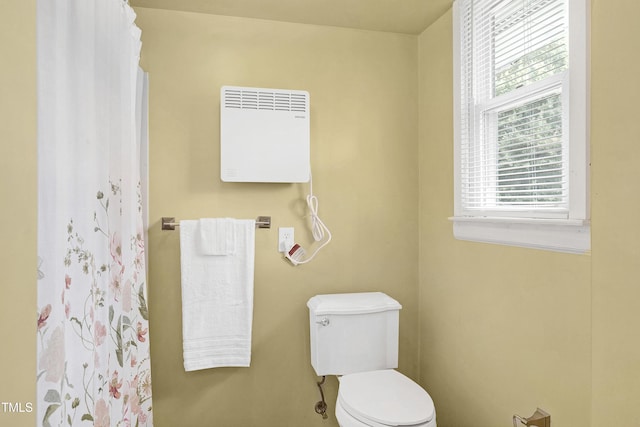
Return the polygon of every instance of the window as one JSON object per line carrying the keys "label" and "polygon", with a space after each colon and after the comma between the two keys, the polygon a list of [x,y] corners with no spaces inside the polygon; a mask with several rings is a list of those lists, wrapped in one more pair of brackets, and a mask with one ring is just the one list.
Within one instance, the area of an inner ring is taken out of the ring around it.
{"label": "window", "polygon": [[590,248],[588,185],[588,22],[589,0],[454,0],[454,71],[455,201],[453,222],[455,238],[570,252],[587,252]]}

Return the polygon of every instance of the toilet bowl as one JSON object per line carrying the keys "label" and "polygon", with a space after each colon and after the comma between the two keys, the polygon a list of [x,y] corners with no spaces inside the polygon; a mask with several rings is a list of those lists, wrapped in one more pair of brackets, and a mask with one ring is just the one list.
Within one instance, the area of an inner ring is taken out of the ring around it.
{"label": "toilet bowl", "polygon": [[409,378],[392,369],[347,374],[341,377],[335,413],[340,427],[389,427],[393,426],[418,427],[436,427],[435,412],[433,401],[427,392]]}

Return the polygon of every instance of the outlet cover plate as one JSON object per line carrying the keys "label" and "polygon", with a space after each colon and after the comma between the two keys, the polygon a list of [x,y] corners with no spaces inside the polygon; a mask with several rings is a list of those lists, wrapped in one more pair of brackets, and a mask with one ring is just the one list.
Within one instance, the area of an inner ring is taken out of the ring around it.
{"label": "outlet cover plate", "polygon": [[278,232],[279,230],[278,248],[279,252],[285,252],[291,248],[294,244],[294,227],[279,227]]}

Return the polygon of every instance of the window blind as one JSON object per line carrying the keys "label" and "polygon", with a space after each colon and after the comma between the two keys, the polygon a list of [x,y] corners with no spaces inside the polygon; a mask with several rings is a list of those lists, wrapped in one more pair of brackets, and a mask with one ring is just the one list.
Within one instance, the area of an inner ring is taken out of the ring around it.
{"label": "window blind", "polygon": [[461,82],[460,93],[462,110],[460,120],[461,142],[461,171],[460,178],[462,207],[466,212],[497,213],[529,212],[532,217],[554,213],[563,216],[569,210],[567,110],[565,78],[569,65],[568,56],[568,25],[566,0],[462,0],[460,28],[461,58],[460,64]]}

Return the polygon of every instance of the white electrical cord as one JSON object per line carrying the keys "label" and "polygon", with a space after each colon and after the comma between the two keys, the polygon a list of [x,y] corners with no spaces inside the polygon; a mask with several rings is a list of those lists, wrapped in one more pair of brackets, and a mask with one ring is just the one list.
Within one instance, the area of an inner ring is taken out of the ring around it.
{"label": "white electrical cord", "polygon": [[319,204],[318,199],[313,193],[313,189],[312,176],[310,172],[310,177],[309,182],[310,184],[309,193],[306,198],[308,207],[311,215],[311,230],[315,241],[320,241],[324,238],[325,230],[329,233],[329,240],[331,235],[328,229],[320,219],[318,215],[318,210]]}
{"label": "white electrical cord", "polygon": [[317,242],[321,241],[326,238],[322,244],[306,259],[302,259],[305,253],[303,249],[298,245],[294,245],[293,249],[285,253],[285,256],[295,265],[303,264],[307,263],[313,259],[320,249],[327,245],[331,240],[332,236],[330,231],[320,218],[319,219],[318,212],[319,204],[318,199],[313,193],[312,175],[310,171],[309,184],[309,193],[306,198],[308,207],[310,212],[311,222],[311,230],[313,238]]}

